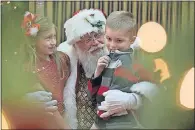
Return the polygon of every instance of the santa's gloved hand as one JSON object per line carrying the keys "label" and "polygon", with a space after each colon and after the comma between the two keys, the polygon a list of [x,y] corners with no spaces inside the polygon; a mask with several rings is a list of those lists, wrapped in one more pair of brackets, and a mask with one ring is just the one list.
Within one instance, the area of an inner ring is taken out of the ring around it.
{"label": "santa's gloved hand", "polygon": [[135,93],[129,93],[123,92],[119,90],[110,90],[108,91],[103,93],[103,96],[105,96],[105,101],[104,101],[100,104],[102,105],[97,108],[100,110],[102,110],[107,111],[100,115],[101,119],[102,118],[108,117],[112,115],[122,115],[127,114],[127,111],[125,110],[136,109],[141,105],[141,97]]}
{"label": "santa's gloved hand", "polygon": [[57,104],[57,100],[50,100],[52,101],[48,101],[44,103],[44,107],[47,112],[54,112],[58,109]]}
{"label": "santa's gloved hand", "polygon": [[39,91],[35,92],[27,93],[24,98],[29,102],[29,101],[35,104],[36,105],[38,105],[45,110],[48,114],[53,115],[53,111],[54,112],[59,108],[55,105],[57,105],[57,101],[56,100],[52,100],[52,93],[44,91]]}
{"label": "santa's gloved hand", "polygon": [[39,102],[44,102],[51,101],[52,97],[52,93],[51,92],[41,91],[37,91],[35,92],[27,93],[25,97],[29,100]]}
{"label": "santa's gloved hand", "polygon": [[105,101],[103,101],[102,103],[101,101],[101,106],[98,107],[97,114],[102,118],[106,120],[109,119],[110,116],[120,116],[128,114],[127,110],[122,107],[115,104],[114,105],[110,104]]}

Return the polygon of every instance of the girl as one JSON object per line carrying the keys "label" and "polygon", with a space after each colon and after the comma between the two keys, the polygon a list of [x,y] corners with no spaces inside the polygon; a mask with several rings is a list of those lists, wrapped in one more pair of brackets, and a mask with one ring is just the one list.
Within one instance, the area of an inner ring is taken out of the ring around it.
{"label": "girl", "polygon": [[52,129],[65,129],[69,128],[65,123],[62,116],[64,111],[63,96],[63,92],[66,81],[70,74],[70,59],[66,54],[56,51],[56,26],[46,17],[37,16],[27,11],[22,22],[22,27],[24,31],[25,39],[22,50],[21,51],[25,53],[24,63],[24,67],[25,71],[29,73],[35,77],[33,82],[32,91],[45,90],[52,93],[52,97],[48,96],[48,100],[49,99],[57,100],[58,111],[54,112],[52,116],[45,116],[42,121],[43,124],[46,124],[47,128]]}

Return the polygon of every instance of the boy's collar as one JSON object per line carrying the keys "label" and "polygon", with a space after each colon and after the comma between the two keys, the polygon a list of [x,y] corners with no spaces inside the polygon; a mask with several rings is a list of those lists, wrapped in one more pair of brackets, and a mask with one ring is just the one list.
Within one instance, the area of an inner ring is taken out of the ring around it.
{"label": "boy's collar", "polygon": [[109,52],[112,53],[122,53],[120,54],[125,53],[133,53],[133,49],[131,47],[129,48],[128,49],[119,51],[120,50],[116,50],[113,52]]}

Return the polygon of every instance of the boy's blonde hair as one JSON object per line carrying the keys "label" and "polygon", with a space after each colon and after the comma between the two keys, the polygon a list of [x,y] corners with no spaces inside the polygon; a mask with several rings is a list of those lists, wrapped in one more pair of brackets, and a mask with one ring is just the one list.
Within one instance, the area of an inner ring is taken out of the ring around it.
{"label": "boy's blonde hair", "polygon": [[127,11],[115,11],[111,13],[108,17],[106,23],[106,27],[108,27],[115,30],[127,30],[128,32],[132,30],[133,29],[135,29],[136,25],[136,21],[132,13],[131,13]]}
{"label": "boy's blonde hair", "polygon": [[[131,13],[127,11],[115,11],[111,13],[108,17],[106,23],[106,27],[108,27],[114,30],[120,30],[127,31],[127,33],[131,33],[130,36],[131,37],[136,35],[136,22],[135,18],[132,13]],[[140,51],[136,50],[135,50],[132,56],[133,60],[134,61],[135,61],[141,57],[138,53]],[[133,39],[132,43],[134,41]]]}

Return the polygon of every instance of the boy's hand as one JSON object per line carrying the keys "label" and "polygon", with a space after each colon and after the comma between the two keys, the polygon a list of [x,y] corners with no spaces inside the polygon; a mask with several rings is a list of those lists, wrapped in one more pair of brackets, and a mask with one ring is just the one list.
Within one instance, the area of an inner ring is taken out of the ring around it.
{"label": "boy's hand", "polygon": [[101,74],[105,67],[107,67],[110,61],[110,57],[106,56],[103,56],[98,59],[97,67],[95,71],[94,77],[97,77]]}

